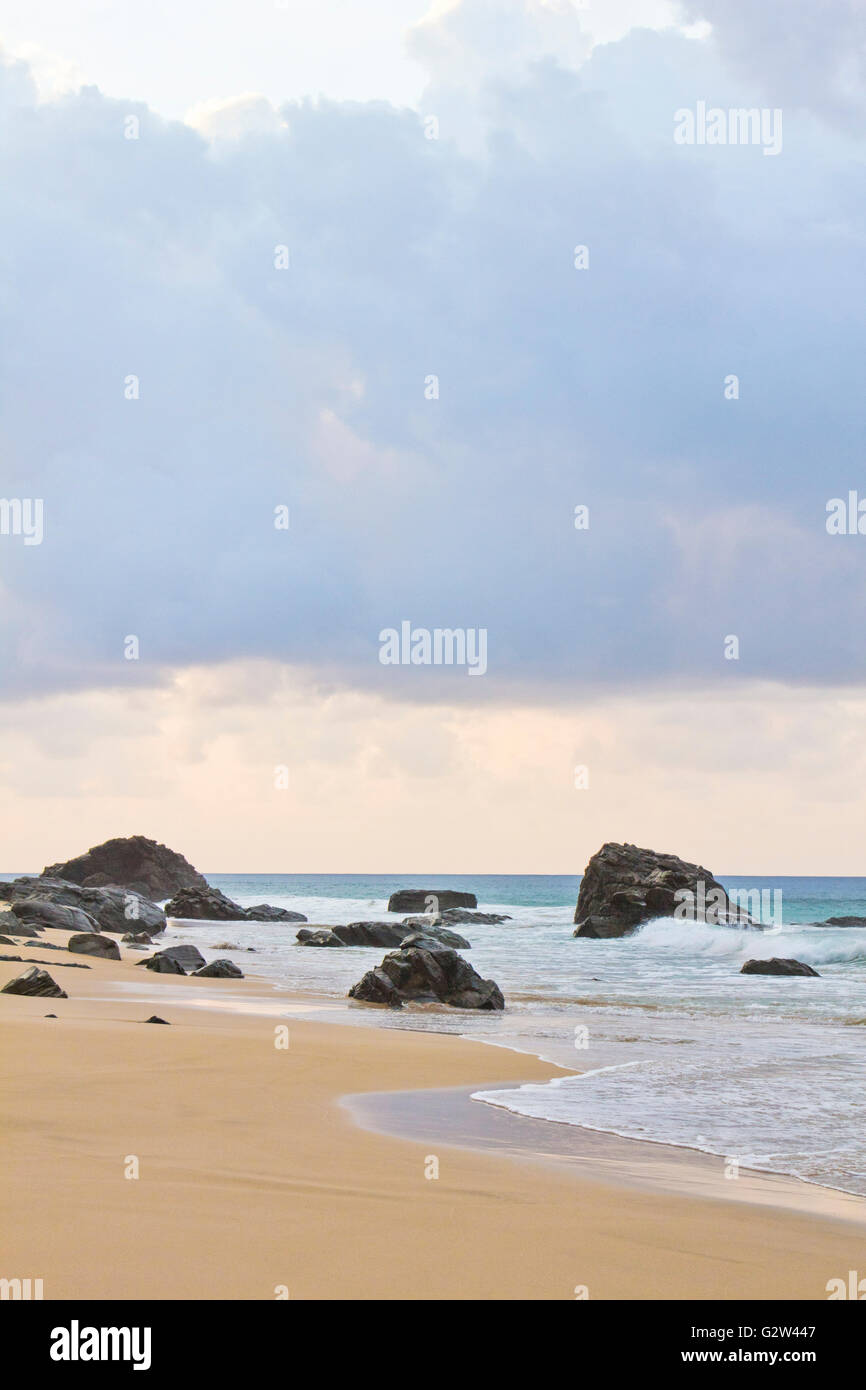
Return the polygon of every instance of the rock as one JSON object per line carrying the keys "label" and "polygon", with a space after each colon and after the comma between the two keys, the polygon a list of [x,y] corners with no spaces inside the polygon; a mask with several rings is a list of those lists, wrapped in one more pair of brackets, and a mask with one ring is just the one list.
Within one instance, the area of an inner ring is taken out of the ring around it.
{"label": "rock", "polygon": [[218,959],[192,972],[196,977],[232,978],[244,978],[243,973],[234,963],[226,959]]}
{"label": "rock", "polygon": [[159,952],[153,956],[136,964],[159,973],[164,973],[185,976],[186,972],[183,967],[178,961]]}
{"label": "rock", "polygon": [[244,920],[252,921],[275,922],[285,921],[294,922],[304,922],[308,920],[304,914],[266,904],[260,904],[242,910]]}
{"label": "rock", "polygon": [[13,940],[8,937],[4,935],[0,934],[0,944],[7,945],[14,945],[16,944]]}
{"label": "rock", "polygon": [[152,939],[149,933],[145,931],[137,931],[133,932],[128,932],[123,935],[121,939],[122,943],[131,944],[139,944],[147,946],[153,944]]}
{"label": "rock", "polygon": [[838,916],[827,919],[823,922],[814,923],[810,925],[820,926],[843,927],[866,927],[866,917],[854,916]]}
{"label": "rock", "polygon": [[507,914],[486,913],[462,908],[451,908],[437,914],[426,913],[404,919],[403,926],[416,930],[423,930],[429,925],[446,925],[467,924],[496,925],[513,919]]}
{"label": "rock", "polygon": [[152,840],[138,836],[111,839],[68,861],[50,866],[43,871],[43,876],[63,879],[88,887],[104,887],[103,878],[111,884],[134,889],[151,899],[161,900],[184,888],[207,888],[206,880],[198,874],[183,856]]}
{"label": "rock", "polygon": [[[238,944],[227,942],[222,942],[213,947],[212,949],[217,949],[239,951],[242,949]],[[245,948],[251,950],[255,948]]]}
{"label": "rock", "polygon": [[47,1014],[44,1016],[45,1018],[56,1019],[58,1016],[52,1013],[53,1014]]}
{"label": "rock", "polygon": [[[0,954],[0,962],[16,962],[23,963],[24,958],[16,954]],[[9,944],[15,944],[14,942]]]}
{"label": "rock", "polygon": [[[619,937],[631,934],[642,923],[659,917],[674,916],[716,924],[761,929],[761,925],[732,904],[724,888],[701,866],[681,860],[676,856],[638,848],[633,845],[608,842],[591,858],[582,878],[574,920],[577,925],[573,935],[595,938]],[[684,898],[676,895],[691,893],[691,911],[684,904]]]}
{"label": "rock", "polygon": [[189,944],[179,944],[163,948],[158,954],[177,961],[188,971],[193,971],[206,964],[205,958],[196,946]]}
{"label": "rock", "polygon": [[808,965],[794,959],[778,958],[748,960],[743,966],[740,973],[754,975],[801,976],[820,977],[817,971]]}
{"label": "rock", "polygon": [[296,933],[296,944],[314,947],[324,947],[333,948],[342,947],[346,944],[338,937],[330,927],[305,927]]}
{"label": "rock", "polygon": [[495,982],[483,979],[457,952],[447,948],[433,951],[412,947],[387,954],[379,966],[365,974],[349,992],[349,996],[361,1001],[399,1007],[406,1001],[438,1002],[465,1009],[500,1010],[504,1009],[504,998]]}
{"label": "rock", "polygon": [[457,949],[471,949],[471,943],[457,933],[446,928],[433,925],[429,925],[424,928],[420,928],[403,937],[399,944],[402,947],[408,944],[416,944],[412,941],[412,937],[423,937],[428,940],[434,940],[438,946],[445,946]]}
{"label": "rock", "polygon": [[206,885],[205,887],[186,888],[175,894],[165,905],[166,916],[177,918],[215,921],[228,920],[243,920],[243,909],[227,897],[218,889]]}
{"label": "rock", "polygon": [[82,886],[68,881],[43,877],[26,877],[15,880],[9,887],[11,901],[44,900],[58,905],[79,908],[87,913],[103,931],[123,932],[132,928],[143,929],[155,934],[165,929],[166,921],[164,912],[153,902],[130,889],[114,885],[98,888]]}
{"label": "rock", "polygon": [[39,940],[40,945],[47,945],[47,943],[42,942],[40,938],[40,929],[29,925],[20,924],[13,928],[16,936],[21,938]]}
{"label": "rock", "polygon": [[425,950],[438,951],[453,949],[453,945],[447,944],[431,936],[427,936],[420,932],[413,932],[404,938],[400,944],[400,949],[407,949],[414,947]]}
{"label": "rock", "polygon": [[154,1014],[144,1021],[149,1024],[156,1024],[170,1026],[167,1021]]}
{"label": "rock", "polygon": [[453,890],[405,889],[396,891],[390,896],[387,911],[398,913],[425,913],[432,910],[431,914],[443,911],[450,908],[477,908],[477,900],[475,894]]}
{"label": "rock", "polygon": [[97,931],[97,926],[93,918],[79,908],[60,905],[43,899],[29,898],[19,901],[13,902],[11,910],[19,921],[27,925],[65,930],[80,933]]}
{"label": "rock", "polygon": [[7,983],[0,992],[18,995],[47,997],[68,998],[67,994],[61,989],[46,971],[32,965],[20,975]]}
{"label": "rock", "polygon": [[[39,958],[29,957],[27,959],[29,964],[51,965],[55,968],[66,968],[89,969],[92,967],[84,963],[52,961]],[[24,958],[17,956],[0,956],[0,960],[6,960],[23,961]],[[40,943],[40,946],[44,947],[46,943]]]}
{"label": "rock", "polygon": [[117,942],[96,932],[86,932],[78,935],[70,936],[67,942],[67,948],[70,952],[89,954],[108,959],[120,960],[121,954]]}

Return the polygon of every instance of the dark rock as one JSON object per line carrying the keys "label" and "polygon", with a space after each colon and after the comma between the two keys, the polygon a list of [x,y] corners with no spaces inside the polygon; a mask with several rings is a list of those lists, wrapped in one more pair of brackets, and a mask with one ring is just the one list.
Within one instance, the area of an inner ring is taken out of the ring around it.
{"label": "dark rock", "polygon": [[221,958],[207,964],[193,972],[196,977],[230,978],[244,978],[243,973],[231,960]]}
{"label": "dark rock", "polygon": [[[435,925],[436,919],[432,919],[432,921],[404,936],[398,944],[402,947],[408,944],[415,944],[410,938],[417,936],[422,936],[430,940],[435,940],[439,946],[445,946],[457,949],[471,949],[471,943],[465,938],[447,928]],[[403,928],[405,932],[405,923]]]}
{"label": "dark rock", "polygon": [[117,942],[110,938],[94,932],[87,932],[77,935],[70,936],[67,942],[67,949],[73,953],[90,954],[108,959],[121,960],[121,954]]}
{"label": "dark rock", "polygon": [[0,934],[0,944],[7,945],[15,945],[16,943],[5,935]]}
{"label": "dark rock", "polygon": [[314,947],[341,948],[346,944],[338,937],[330,927],[305,927],[296,933],[296,944]]}
{"label": "dark rock", "polygon": [[29,925],[19,924],[13,928],[9,928],[14,931],[17,937],[37,940],[42,944],[48,944],[42,942],[40,936],[41,929]]}
{"label": "dark rock", "polygon": [[204,889],[183,890],[175,895],[165,906],[166,913],[171,917],[193,920],[224,921],[306,922],[307,918],[303,914],[264,904],[244,909],[217,889],[209,886]]}
{"label": "dark rock", "polygon": [[196,970],[207,963],[205,958],[196,946],[189,944],[170,945],[162,949],[159,954],[179,962],[187,971]]}
{"label": "dark rock", "polygon": [[392,1007],[401,1007],[405,1001],[438,1002],[465,1009],[500,1010],[504,1008],[504,999],[497,985],[492,980],[483,980],[463,958],[449,948],[433,951],[411,947],[388,954],[377,968],[366,973],[349,992],[350,997],[366,1002],[386,1004]]}
{"label": "dark rock", "polygon": [[823,922],[815,923],[810,925],[822,926],[843,927],[866,927],[866,917],[854,916],[838,916],[827,919]]}
{"label": "dark rock", "polygon": [[[24,958],[19,955],[11,954],[0,954],[0,962],[23,962]],[[15,944],[14,942],[9,944]]]}
{"label": "dark rock", "polygon": [[268,922],[304,922],[308,920],[304,914],[266,904],[260,904],[242,910],[244,920]]}
{"label": "dark rock", "polygon": [[136,963],[156,972],[185,976],[187,972],[178,961],[159,952],[153,956]]}
{"label": "dark rock", "polygon": [[153,944],[152,939],[149,933],[145,931],[126,932],[121,938],[122,943],[129,944],[142,944],[146,946]]}
{"label": "dark rock", "polygon": [[399,945],[401,949],[415,948],[434,951],[440,951],[453,948],[453,943],[448,944],[433,937],[425,935],[420,932],[413,932],[404,938]]}
{"label": "dark rock", "polygon": [[395,892],[390,896],[387,911],[398,913],[439,913],[451,908],[477,908],[477,899],[475,894],[453,890],[406,889]]}
{"label": "dark rock", "polygon": [[56,1019],[58,1016],[52,1013],[53,1014],[48,1014],[43,1017],[47,1018]]}
{"label": "dark rock", "polygon": [[44,876],[64,879],[83,886],[104,887],[103,877],[111,884],[134,889],[150,899],[163,899],[185,887],[207,888],[206,880],[198,874],[183,856],[154,841],[142,836],[111,839],[71,860],[50,866],[43,871]]}
{"label": "dark rock", "polygon": [[346,946],[397,947],[406,933],[402,925],[372,921],[360,921],[333,927],[332,931]]}
{"label": "dark rock", "polygon": [[158,1016],[154,1015],[144,1021],[149,1024],[157,1024],[166,1026],[170,1026],[168,1022]]}
{"label": "dark rock", "polygon": [[794,976],[802,976],[819,977],[818,972],[808,965],[794,959],[779,958],[749,960],[743,965],[740,973],[755,975]]}
{"label": "dark rock", "polygon": [[633,845],[608,842],[591,858],[582,878],[574,920],[577,925],[573,935],[595,938],[619,937],[631,934],[641,923],[660,917],[674,916],[716,924],[761,929],[761,925],[732,903],[722,885],[704,867],[681,860],[676,856],[639,848]]}
{"label": "dark rock", "polygon": [[[90,969],[91,967],[85,963],[52,961],[39,958],[29,957],[27,959],[29,964],[51,965],[54,968],[65,968]],[[0,959],[7,959],[22,960],[25,958],[17,957],[0,957]],[[40,946],[44,947],[45,943],[40,943]]]}
{"label": "dark rock", "polygon": [[56,983],[47,972],[39,968],[35,965],[31,965],[28,969],[5,985],[0,992],[18,995],[47,997],[68,998],[67,994]]}
{"label": "dark rock", "polygon": [[27,925],[64,930],[80,933],[97,931],[97,926],[93,918],[80,908],[61,905],[47,900],[31,898],[13,902],[11,910],[19,921]]}

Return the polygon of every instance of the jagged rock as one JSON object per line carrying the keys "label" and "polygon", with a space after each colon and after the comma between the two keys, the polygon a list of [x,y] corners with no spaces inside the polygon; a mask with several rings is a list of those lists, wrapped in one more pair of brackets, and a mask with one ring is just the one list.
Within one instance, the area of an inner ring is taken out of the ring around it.
{"label": "jagged rock", "polygon": [[221,958],[207,964],[193,972],[196,977],[230,978],[244,978],[243,973],[231,960]]}
{"label": "jagged rock", "polygon": [[811,924],[817,926],[846,927],[866,927],[866,917],[854,916],[839,916],[829,918],[824,921]]}
{"label": "jagged rock", "polygon": [[803,976],[820,977],[818,972],[808,965],[794,959],[778,958],[748,960],[743,966],[740,973],[755,975],[794,976]]}
{"label": "jagged rock", "polygon": [[451,908],[437,914],[424,913],[420,915],[404,918],[403,926],[416,930],[423,930],[430,924],[437,926],[465,924],[496,925],[513,919],[507,914],[486,913],[463,908]]}
{"label": "jagged rock", "polygon": [[152,939],[149,933],[145,931],[135,931],[125,933],[121,939],[122,943],[127,944],[134,944],[147,946],[153,944]]}
{"label": "jagged rock", "polygon": [[65,991],[61,989],[46,971],[32,965],[20,975],[7,983],[0,992],[18,995],[64,998],[68,997]]}
{"label": "jagged rock", "polygon": [[180,962],[160,952],[153,956],[139,962],[137,964],[155,972],[185,976],[186,972]]}
{"label": "jagged rock", "polygon": [[121,954],[117,942],[96,932],[86,932],[78,935],[70,936],[67,942],[67,948],[70,952],[89,954],[108,959],[120,960]]}
{"label": "jagged rock", "polygon": [[222,893],[219,889],[207,886],[203,889],[190,889],[179,892],[164,906],[167,915],[177,918],[196,920],[226,921],[307,922],[306,917],[302,914],[264,904],[245,909]]}
{"label": "jagged rock", "polygon": [[130,889],[112,885],[102,888],[90,888],[62,880],[43,877],[23,877],[6,886],[10,889],[9,899],[12,903],[33,900],[47,901],[57,905],[77,908],[87,913],[102,931],[124,932],[134,925],[153,934],[164,930],[166,923],[164,913],[156,904]]}
{"label": "jagged rock", "polygon": [[151,899],[161,900],[186,887],[206,888],[207,884],[182,855],[146,837],[138,836],[111,839],[68,861],[47,867],[43,872],[43,876],[64,879],[83,886],[104,887],[104,882],[134,889]]}
{"label": "jagged rock", "polygon": [[443,889],[404,889],[393,893],[389,898],[387,911],[398,913],[437,913],[452,908],[477,908],[477,897],[472,893]]}
{"label": "jagged rock", "polygon": [[13,902],[11,910],[17,919],[26,925],[72,931],[77,933],[94,932],[98,930],[96,922],[89,914],[79,908],[61,905],[44,899],[30,898]]}
{"label": "jagged rock", "polygon": [[731,903],[725,889],[701,866],[681,860],[676,856],[639,848],[633,845],[608,842],[591,858],[582,878],[574,920],[576,924],[574,936],[601,938],[628,936],[642,923],[659,917],[674,916],[716,924],[761,929],[761,925]]}
{"label": "jagged rock", "polygon": [[399,1007],[406,1001],[438,1002],[465,1009],[500,1010],[504,1008],[504,999],[497,985],[492,980],[483,980],[463,958],[449,948],[433,951],[411,947],[388,954],[377,968],[366,973],[349,992],[349,996],[361,1001]]}
{"label": "jagged rock", "polygon": [[158,1016],[154,1015],[144,1021],[149,1024],[157,1024],[166,1026],[170,1026],[168,1022]]}

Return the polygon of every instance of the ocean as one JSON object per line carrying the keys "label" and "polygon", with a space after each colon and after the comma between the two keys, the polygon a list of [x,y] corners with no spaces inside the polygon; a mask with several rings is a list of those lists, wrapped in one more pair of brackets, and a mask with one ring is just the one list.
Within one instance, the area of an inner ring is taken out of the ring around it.
{"label": "ocean", "polygon": [[[349,987],[385,954],[381,948],[316,949],[296,945],[294,924],[177,924],[164,939],[194,941],[212,958],[214,947],[229,940],[242,950],[218,952],[285,989],[311,991],[321,996],[331,1022],[447,1032],[526,1052],[582,1072],[547,1084],[478,1093],[477,1100],[533,1117],[701,1150],[737,1160],[741,1166],[780,1172],[866,1196],[866,1130],[864,1112],[866,1021],[866,929],[814,926],[829,916],[866,916],[866,878],[718,876],[729,890],[760,888],[774,894],[782,923],[763,933],[664,919],[648,923],[632,937],[607,942],[572,937],[579,877],[516,875],[253,875],[212,873],[207,880],[244,906],[264,901],[303,912],[312,924],[331,925],[359,920],[388,920],[387,897],[398,887],[453,888],[476,892],[479,910],[508,913],[513,919],[500,925],[457,927],[473,944],[465,954],[482,976],[496,979],[507,999],[504,1014],[478,1014],[422,1005],[389,1012],[345,1000]],[[745,959],[771,956],[795,957],[819,970],[820,978],[742,976]]]}

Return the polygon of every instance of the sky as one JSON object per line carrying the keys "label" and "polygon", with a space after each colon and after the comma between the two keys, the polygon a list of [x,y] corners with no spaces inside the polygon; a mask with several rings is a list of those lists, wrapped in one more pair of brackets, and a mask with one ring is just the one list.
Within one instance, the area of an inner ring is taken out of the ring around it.
{"label": "sky", "polygon": [[[41,503],[40,538],[0,532],[0,770],[6,871],[37,869],[115,834],[145,833],[183,852],[203,871],[578,873],[605,839],[627,840],[697,859],[719,873],[863,873],[866,530],[862,377],[866,18],[847,0],[777,7],[762,0],[623,0],[584,6],[562,0],[336,3],[0,3],[0,173],[7,199],[0,231],[2,497]],[[401,626],[486,632],[487,668],[381,662],[381,633]],[[764,110],[778,142],[678,144],[677,114],[701,108]],[[844,535],[827,531],[833,498],[855,516]]]}

